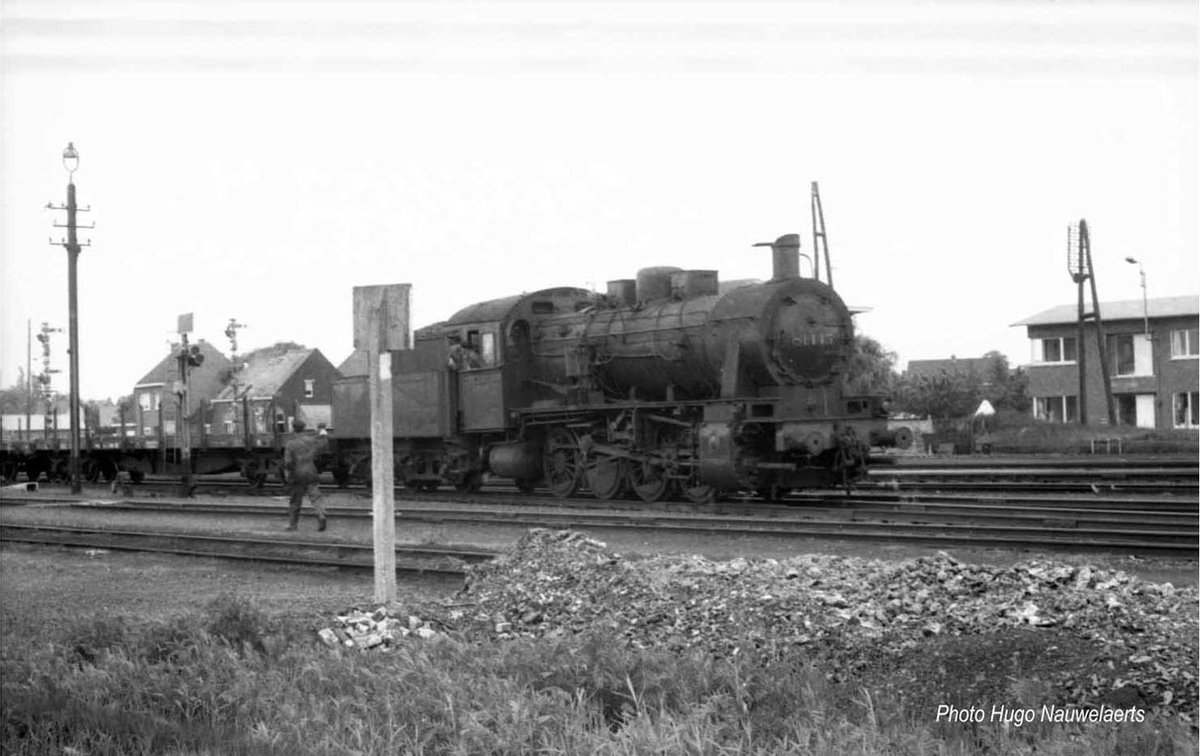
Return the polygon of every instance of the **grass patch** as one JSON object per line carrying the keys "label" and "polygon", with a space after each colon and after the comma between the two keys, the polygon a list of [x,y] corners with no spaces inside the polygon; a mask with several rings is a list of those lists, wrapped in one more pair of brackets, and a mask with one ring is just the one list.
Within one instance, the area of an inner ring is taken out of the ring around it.
{"label": "grass patch", "polygon": [[[1194,454],[1200,452],[1200,435],[1194,430],[1178,429],[1162,430],[1094,424],[1083,426],[1039,420],[1022,413],[1003,411],[990,418],[986,429],[975,426],[969,421],[940,422],[935,438],[938,443],[954,443],[956,453],[964,454],[987,447],[994,454],[1091,454],[1093,442],[1119,441],[1121,454]],[[1110,448],[1101,445],[1100,452],[1117,454],[1116,443]]]}
{"label": "grass patch", "polygon": [[[885,684],[862,677],[844,682],[799,651],[768,663],[752,654],[726,659],[629,648],[619,639],[601,634],[553,640],[472,643],[448,638],[407,644],[385,654],[329,649],[316,642],[309,628],[285,625],[235,598],[221,597],[200,613],[143,623],[101,617],[81,622],[59,639],[6,638],[0,660],[0,752],[10,754],[86,753],[91,754],[480,754],[783,753],[806,754],[895,753],[1194,753],[1194,735],[1177,721],[1149,716],[1144,724],[1057,726],[1014,730],[992,725],[950,726],[936,724],[925,706],[911,706]],[[1039,693],[1032,683],[1014,688],[1012,705]]]}

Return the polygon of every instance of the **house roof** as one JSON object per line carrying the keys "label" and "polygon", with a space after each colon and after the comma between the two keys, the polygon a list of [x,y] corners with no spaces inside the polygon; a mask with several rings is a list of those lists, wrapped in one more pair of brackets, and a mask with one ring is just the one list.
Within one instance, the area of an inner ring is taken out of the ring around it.
{"label": "house roof", "polygon": [[[166,356],[138,381],[134,386],[161,385],[177,378],[178,374],[176,361],[180,344],[174,344]],[[200,339],[194,345],[199,347],[202,355],[207,359],[211,359],[215,356],[227,361],[223,354],[215,347],[206,341]]]}
{"label": "house roof", "polygon": [[[1135,320],[1183,316],[1200,315],[1200,297],[1193,295],[1147,299],[1143,311],[1143,299],[1100,302],[1100,315],[1105,321]],[[1010,326],[1024,326],[1070,324],[1076,323],[1078,318],[1078,304],[1064,304],[1037,313],[1015,323]],[[1085,311],[1090,313],[1091,307],[1085,304]]]}
{"label": "house roof", "polygon": [[[234,373],[238,389],[252,398],[274,396],[301,365],[305,362],[316,349],[296,349],[280,353],[267,352],[252,357],[243,368]],[[214,398],[218,401],[235,399],[235,388],[232,384],[224,387]]]}
{"label": "house roof", "polygon": [[368,354],[366,350],[354,350],[337,368],[338,372],[344,377],[351,377],[364,375],[368,375]]}
{"label": "house roof", "polygon": [[954,374],[967,373],[985,374],[997,359],[992,357],[961,358],[953,357],[949,359],[908,360],[906,373],[912,376],[919,376],[936,375],[942,373]]}

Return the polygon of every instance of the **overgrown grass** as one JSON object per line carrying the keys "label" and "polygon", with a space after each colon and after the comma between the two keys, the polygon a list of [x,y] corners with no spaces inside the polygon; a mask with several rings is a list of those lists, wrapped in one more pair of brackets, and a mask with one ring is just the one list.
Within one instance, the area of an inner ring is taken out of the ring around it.
{"label": "overgrown grass", "polygon": [[1175,722],[1157,719],[1142,724],[1018,730],[936,723],[931,712],[913,712],[867,689],[829,684],[823,671],[799,655],[766,666],[752,656],[725,660],[628,649],[613,638],[600,635],[553,641],[472,644],[448,638],[407,644],[386,653],[328,649],[305,630],[283,626],[236,599],[220,599],[202,614],[149,624],[102,618],[85,621],[59,641],[7,638],[3,649],[0,751],[6,754],[84,753],[89,754],[632,754],[639,753],[950,754],[969,753],[1162,754],[1195,752],[1193,734]]}

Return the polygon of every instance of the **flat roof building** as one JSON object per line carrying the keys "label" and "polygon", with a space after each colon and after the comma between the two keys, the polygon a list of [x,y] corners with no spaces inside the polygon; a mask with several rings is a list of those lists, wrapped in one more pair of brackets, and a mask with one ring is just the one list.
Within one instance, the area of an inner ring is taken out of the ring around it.
{"label": "flat roof building", "polygon": [[[1198,392],[1200,385],[1200,296],[1176,296],[1172,297],[1106,302],[1100,303],[1100,314],[1105,334],[1105,351],[1119,425],[1162,429],[1200,427]],[[1026,367],[1034,416],[1050,421],[1078,423],[1080,416],[1078,357],[1080,353],[1077,304],[1055,306],[1012,324],[1026,327],[1031,344],[1031,358]],[[1087,305],[1084,335],[1085,401],[1082,408],[1088,424],[1108,424],[1108,416],[1095,322]]]}

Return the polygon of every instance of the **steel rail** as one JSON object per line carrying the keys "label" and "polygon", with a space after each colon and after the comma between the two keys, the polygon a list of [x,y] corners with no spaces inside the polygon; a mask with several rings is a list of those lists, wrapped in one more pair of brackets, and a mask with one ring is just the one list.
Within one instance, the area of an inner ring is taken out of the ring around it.
{"label": "steel rail", "polygon": [[[780,507],[764,513],[760,505],[739,506],[709,505],[694,507],[691,511],[621,507],[619,512],[580,515],[591,518],[614,517],[667,517],[696,522],[703,521],[726,524],[732,521],[782,523],[813,520],[821,517],[838,520],[868,518],[881,519],[896,515],[919,515],[949,522],[966,520],[977,521],[1075,523],[1075,525],[1145,528],[1149,526],[1171,529],[1200,527],[1200,513],[1169,510],[1160,512],[1137,510],[1066,507],[1008,507],[988,503],[901,501],[884,502],[849,500],[802,508]],[[283,515],[287,510],[283,504],[135,501],[80,502],[67,500],[74,507],[138,511],[255,516]],[[542,514],[531,510],[487,505],[469,508],[427,507],[398,508],[395,513],[398,520],[419,520],[423,517],[446,517],[462,515],[536,517]],[[326,505],[329,516],[367,519],[373,515],[367,507]],[[583,512],[587,510],[569,506],[562,508]],[[546,517],[560,516],[547,512]]]}
{"label": "steel rail", "polygon": [[[300,541],[277,539],[261,539],[156,531],[138,531],[78,526],[2,523],[0,527],[0,541],[158,553],[228,559],[362,569],[372,569],[373,546],[355,543]],[[478,549],[397,545],[397,572],[464,576],[465,568],[450,562],[476,563],[493,558],[496,553]]]}
{"label": "steel rail", "polygon": [[[927,511],[926,505],[909,505],[884,512],[841,508],[792,517],[740,516],[637,510],[620,512],[544,511],[472,507],[398,509],[396,514],[399,521],[519,527],[638,530],[696,535],[735,535],[808,538],[828,537],[932,543],[1132,551],[1196,558],[1200,534],[1194,519],[1171,513],[1156,518],[1145,513],[1111,514],[1105,517],[1092,512],[1040,512],[1023,518],[1000,512]],[[88,505],[99,509],[164,510],[185,514],[216,514],[272,515],[284,513],[283,505],[212,505],[185,503],[167,506],[137,502],[107,502]],[[338,507],[327,510],[334,517],[370,517],[369,509],[352,507]]]}

